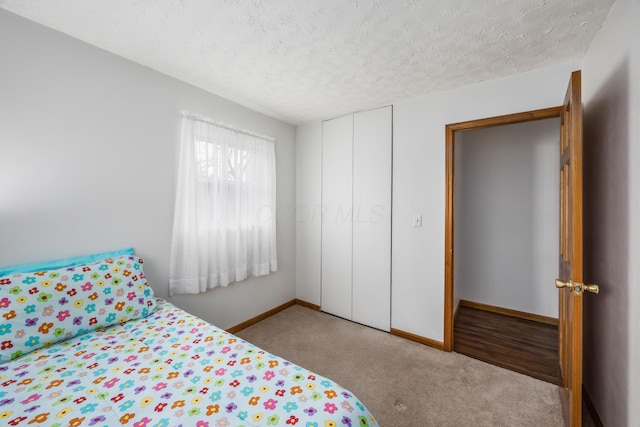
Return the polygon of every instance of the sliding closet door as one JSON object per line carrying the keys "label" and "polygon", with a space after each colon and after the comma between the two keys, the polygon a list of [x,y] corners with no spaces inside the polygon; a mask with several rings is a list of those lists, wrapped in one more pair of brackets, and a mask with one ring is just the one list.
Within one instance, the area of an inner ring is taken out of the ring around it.
{"label": "sliding closet door", "polygon": [[352,308],[352,188],[353,158],[353,115],[323,122],[322,172],[322,230],[321,235],[322,309],[324,311],[351,320]]}
{"label": "sliding closet door", "polygon": [[354,114],[353,165],[353,287],[352,320],[367,325],[386,331],[390,331],[391,255],[391,179],[392,157],[392,106]]}

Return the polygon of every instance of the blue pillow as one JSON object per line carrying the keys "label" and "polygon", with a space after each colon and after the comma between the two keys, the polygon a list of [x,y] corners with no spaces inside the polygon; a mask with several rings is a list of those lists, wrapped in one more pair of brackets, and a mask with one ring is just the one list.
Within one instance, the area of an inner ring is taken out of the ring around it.
{"label": "blue pillow", "polygon": [[0,267],[0,276],[6,276],[18,273],[25,273],[48,270],[52,270],[96,262],[100,261],[107,258],[114,258],[125,255],[134,255],[134,248],[127,248],[119,250],[95,254],[68,258],[59,260],[45,262],[24,264],[4,267]]}

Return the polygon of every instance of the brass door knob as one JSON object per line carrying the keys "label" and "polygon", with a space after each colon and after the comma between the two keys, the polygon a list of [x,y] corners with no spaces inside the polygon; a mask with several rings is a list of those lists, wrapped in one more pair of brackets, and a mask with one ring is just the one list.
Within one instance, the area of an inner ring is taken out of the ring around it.
{"label": "brass door knob", "polygon": [[560,279],[556,279],[555,284],[558,289],[567,288],[573,288],[573,290],[576,294],[580,294],[586,291],[591,293],[598,294],[599,292],[599,286],[596,284],[587,284],[587,285],[580,283],[574,283],[571,281],[564,281]]}
{"label": "brass door knob", "polygon": [[599,286],[596,284],[590,284],[586,285],[582,284],[582,289],[583,291],[587,291],[592,293],[597,294],[599,293]]}

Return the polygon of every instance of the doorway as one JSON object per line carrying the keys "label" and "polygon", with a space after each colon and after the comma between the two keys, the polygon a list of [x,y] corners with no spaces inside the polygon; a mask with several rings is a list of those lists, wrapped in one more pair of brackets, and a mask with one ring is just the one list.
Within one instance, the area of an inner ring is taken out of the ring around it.
{"label": "doorway", "polygon": [[546,381],[558,383],[557,325],[558,309],[557,290],[548,285],[554,281],[558,256],[558,183],[559,112],[549,109],[447,126],[447,207],[452,209],[447,215],[447,237],[453,238],[447,252],[446,277],[451,280],[451,346],[459,353]]}
{"label": "doorway", "polygon": [[456,132],[454,184],[455,222],[454,247],[454,308],[460,300],[471,301],[557,319],[558,315],[557,289],[552,285],[557,277],[559,229],[559,161],[558,157],[560,120],[555,118],[460,132]]}
{"label": "doorway", "polygon": [[[454,272],[455,268],[454,259],[454,224],[455,220],[454,209],[454,197],[456,185],[454,169],[456,153],[455,147],[456,137],[463,132],[505,125],[530,122],[546,119],[560,118],[561,107],[552,108],[464,122],[446,125],[446,181],[445,246],[445,323],[444,346],[445,350],[449,351],[453,350],[454,332],[454,304],[456,304],[454,292]],[[507,287],[517,283],[518,277],[514,277]],[[510,288],[508,292],[513,292]]]}
{"label": "doorway", "polygon": [[559,192],[558,158],[560,118],[541,120],[455,132],[454,202],[455,206],[454,263],[454,351],[499,366],[558,385],[558,297],[556,288],[548,285],[556,279],[558,254]]}

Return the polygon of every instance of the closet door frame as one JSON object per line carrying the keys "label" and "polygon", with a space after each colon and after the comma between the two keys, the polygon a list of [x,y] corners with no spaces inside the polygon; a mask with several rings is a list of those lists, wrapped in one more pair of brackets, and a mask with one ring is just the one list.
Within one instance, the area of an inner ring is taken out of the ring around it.
{"label": "closet door frame", "polygon": [[392,105],[360,112],[323,122],[322,149],[321,294],[321,310],[362,324],[389,332],[391,328],[391,225],[392,205]]}

